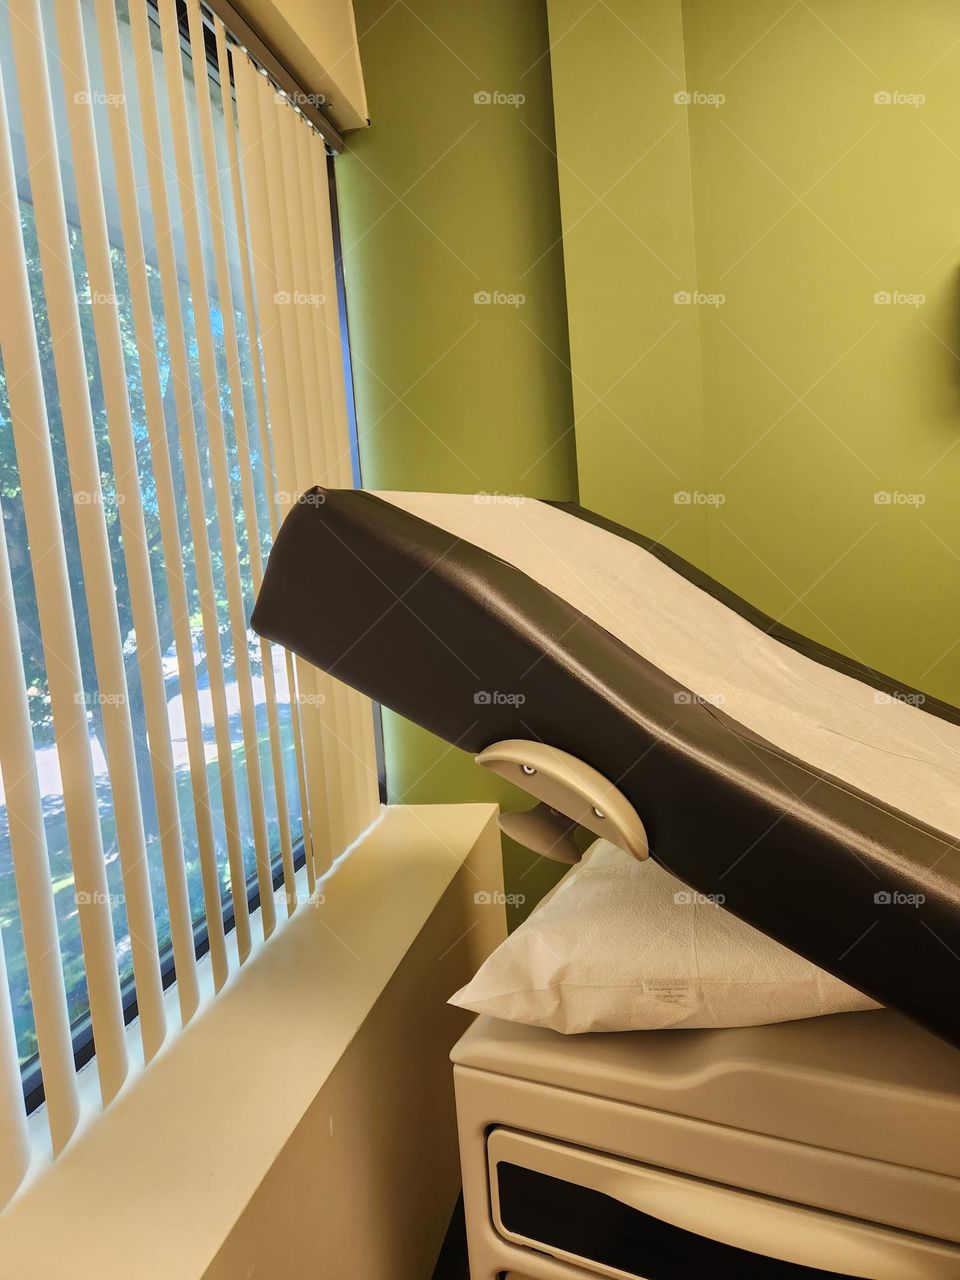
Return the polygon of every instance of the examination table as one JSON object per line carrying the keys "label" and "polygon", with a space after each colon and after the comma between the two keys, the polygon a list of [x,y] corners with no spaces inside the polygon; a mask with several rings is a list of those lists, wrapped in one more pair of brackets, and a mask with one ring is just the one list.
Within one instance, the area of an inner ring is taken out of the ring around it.
{"label": "examination table", "polygon": [[454,1052],[473,1280],[606,1276],[680,1277],[852,1275],[888,1280],[960,1274],[960,711],[785,628],[662,546],[579,507],[503,495],[382,494],[317,488],[292,507],[276,539],[253,618],[254,629],[463,749],[540,801],[531,814],[504,818],[506,829],[542,852],[570,851],[570,828],[577,823],[642,858],[650,855],[685,883],[883,1005],[886,1009],[755,1028],[568,1036],[479,1018]]}

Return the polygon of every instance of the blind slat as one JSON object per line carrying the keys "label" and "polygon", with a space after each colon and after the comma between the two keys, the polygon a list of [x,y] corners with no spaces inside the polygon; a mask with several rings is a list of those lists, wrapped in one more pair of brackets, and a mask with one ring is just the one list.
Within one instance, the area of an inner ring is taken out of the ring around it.
{"label": "blind slat", "polygon": [[[166,186],[167,175],[161,137],[147,6],[136,3],[129,10],[139,97],[140,115],[147,168],[169,356],[183,469],[213,713],[224,822],[233,884],[244,882],[235,777],[223,676],[223,665],[193,401],[172,224]],[[227,977],[227,961],[218,869],[211,828],[209,841],[201,839],[201,870],[205,909],[216,987],[220,989]],[[239,956],[244,959],[250,949],[250,929],[246,893],[237,893],[234,905]],[[205,751],[196,766],[206,773]],[[193,665],[192,652],[179,663]]]}
{"label": "blind slat", "polygon": [[[222,97],[226,125],[228,161],[240,259],[245,318],[253,367],[258,439],[268,490],[268,512],[271,536],[276,537],[277,527],[276,488],[268,429],[256,313],[250,265],[249,247],[240,170],[232,92],[225,92]],[[306,792],[299,708],[296,697],[293,655],[285,649],[285,666],[292,735],[294,744],[302,829],[308,867],[313,871],[308,799]],[[231,71],[224,24],[216,17],[215,30],[220,85],[231,85]],[[282,844],[281,849],[289,912],[295,899],[293,888],[294,869],[291,849]],[[263,570],[258,556],[254,569],[254,586],[259,588]]]}
{"label": "blind slat", "polygon": [[[13,38],[44,292],[76,518],[109,779],[145,1058],[152,1057],[165,1039],[165,1024],[155,924],[122,643],[115,606],[116,596],[78,304],[72,267],[39,0],[28,0],[20,8]],[[84,57],[82,43],[69,51],[70,63],[64,65],[66,85],[74,78],[85,83],[86,75],[74,77],[78,59]],[[81,163],[90,159],[76,133],[73,138]],[[112,974],[99,980],[112,988],[117,966],[115,954],[111,961]],[[97,173],[95,146],[92,162]]]}
{"label": "blind slat", "polygon": [[[181,540],[166,424],[145,251],[140,223],[115,0],[96,0],[96,13],[104,87],[112,106],[109,113],[110,135],[125,260],[156,497],[171,627],[174,638],[187,745],[193,808],[203,880],[205,905],[209,905],[209,884],[217,885],[214,841],[203,734]],[[173,751],[167,735],[151,736],[151,754],[155,764],[155,794],[165,867],[184,861],[184,852]],[[181,1020],[185,1024],[196,1010],[199,999],[190,900],[182,901],[180,890],[169,900],[172,941],[177,974]],[[210,945],[216,984],[225,981],[225,953],[214,926]]]}
{"label": "blind slat", "polygon": [[312,180],[307,155],[310,140],[307,128],[282,101],[276,108],[281,132],[281,159],[288,192],[288,224],[294,277],[299,283],[300,294],[312,301],[297,306],[308,400],[315,408],[313,420],[302,426],[317,481],[335,487],[340,481],[336,466],[336,439],[333,419],[334,409],[327,362],[326,296],[323,290],[313,233],[314,218]]}
{"label": "blind slat", "polygon": [[[126,1077],[127,1063],[110,899],[104,861],[87,716],[54,467],[23,239],[19,219],[9,133],[5,128],[2,139],[4,188],[10,194],[3,202],[3,243],[0,247],[3,305],[0,309],[0,336],[20,477],[60,769],[91,1015],[98,1048],[98,1072],[104,1105],[114,1097]],[[50,134],[37,120],[49,114],[49,93],[44,91],[46,70],[37,30],[25,19],[40,17],[33,4],[12,27],[35,199],[40,198],[46,176],[40,164]],[[52,342],[70,356],[70,317],[56,291],[47,300]],[[56,255],[69,264],[69,248],[64,252],[56,227],[37,226],[48,273]],[[81,360],[81,397],[86,400],[86,379]]]}
{"label": "blind slat", "polygon": [[[286,276],[281,283],[275,249],[274,224],[283,224],[283,207],[278,191],[266,195],[267,220],[264,225],[262,243],[257,241],[256,223],[251,225],[251,252],[269,262],[273,285],[269,303],[273,331],[279,335],[283,390],[282,411],[274,425],[274,441],[280,448],[278,459],[283,458],[282,482],[285,494],[282,513],[310,484],[310,466],[293,424],[305,419],[307,411],[300,364],[296,324],[291,309],[279,301],[284,291],[289,293],[293,286]],[[336,845],[330,808],[321,720],[327,694],[319,671],[298,657],[295,661],[295,676],[303,742],[303,767],[311,814],[312,852],[311,876],[315,878],[331,863]],[[269,110],[265,109],[267,82],[254,72],[251,81],[258,118],[260,145],[257,161],[262,161],[268,184],[279,163]]]}
{"label": "blind slat", "polygon": [[[278,479],[279,508],[281,517],[296,499],[300,486],[290,418],[305,415],[302,384],[295,361],[297,340],[289,308],[278,305],[279,276],[275,255],[271,224],[280,218],[278,191],[271,200],[270,182],[278,180],[275,134],[261,118],[261,77],[244,57],[234,56],[233,62],[238,106],[241,148],[245,158],[245,192],[249,214],[251,247],[264,356],[267,395]],[[316,715],[318,691],[314,669],[297,657],[295,663],[297,695],[302,727],[305,783],[309,801],[313,856],[308,863],[311,877],[331,863],[333,844],[323,780],[323,757]]]}
{"label": "blind slat", "polygon": [[[289,413],[284,424],[293,466],[290,494],[294,497],[307,491],[317,481],[309,445],[308,416],[318,408],[307,392],[301,330],[293,300],[298,284],[294,275],[290,249],[286,179],[279,142],[279,115],[273,90],[262,76],[256,75],[254,83],[259,102],[261,135],[270,142],[265,146],[271,243],[269,247],[276,274],[275,310],[278,319],[289,394]],[[330,676],[307,663],[297,663],[297,678],[305,747],[305,765],[308,786],[315,797],[311,804],[314,827],[314,866],[318,877],[326,870],[342,843],[330,761],[335,748],[329,721],[332,711]]]}
{"label": "blind slat", "polygon": [[[336,294],[328,291],[324,283],[316,234],[317,214],[310,156],[312,151],[309,131],[298,121],[295,132],[297,179],[300,195],[300,216],[297,221],[299,269],[309,283],[309,292],[318,302],[308,309],[312,334],[313,377],[316,382],[321,407],[320,430],[316,435],[317,463],[326,484],[343,485],[343,471],[337,464],[342,442],[347,440],[347,424],[343,423],[343,434],[338,433],[329,358],[330,332],[329,311],[336,308]],[[363,793],[360,771],[361,759],[357,752],[359,721],[356,713],[357,703],[353,689],[334,679],[335,733],[338,741],[344,792],[349,801],[343,807],[343,828],[340,839],[341,847],[348,845],[357,833]]]}
{"label": "blind slat", "polygon": [[[151,1057],[163,1041],[165,1029],[154,916],[139,795],[136,760],[121,637],[115,607],[116,595],[76,290],[73,275],[39,0],[25,0],[12,29],[44,292],[76,518],[109,777],[145,1055]],[[67,85],[83,48],[70,50],[71,65],[65,67]]]}
{"label": "blind slat", "polygon": [[[208,78],[202,75],[197,84],[201,144],[205,181],[203,188],[210,217],[214,249],[217,290],[222,320],[230,399],[253,589],[258,591],[262,578],[259,522],[250,454],[234,299],[230,271],[212,107]],[[276,700],[275,678],[271,646],[262,637],[259,641],[270,754],[288,912],[295,903],[292,851]],[[261,899],[272,894],[272,860],[264,818],[256,845],[257,867]],[[201,66],[206,56],[203,21],[197,0],[188,0],[187,8],[192,57]],[[252,683],[249,692],[254,745],[259,748]],[[258,749],[255,763],[248,760],[248,771],[255,767],[259,784],[261,762]],[[229,79],[223,97],[230,97]],[[239,565],[235,572],[239,591]],[[240,618],[245,618],[241,600]],[[263,809],[262,786],[259,805]]]}
{"label": "blind slat", "polygon": [[2,942],[0,937],[0,1209],[4,1205],[22,1181],[29,1164],[29,1148],[15,1031]]}
{"label": "blind slat", "polygon": [[293,656],[288,649],[286,656],[287,685],[289,693],[292,725],[294,738],[295,763],[304,833],[305,857],[309,893],[313,893],[315,887],[317,862],[314,849],[314,831],[310,810],[310,799],[306,779],[306,764],[300,701],[296,677],[296,667]]}
{"label": "blind slat", "polygon": [[[49,866],[34,746],[5,532],[0,520],[0,664],[10,688],[0,720],[0,764],[28,978],[54,1154],[62,1150],[77,1126],[79,1111],[70,1026],[61,961],[53,889]],[[5,202],[0,201],[0,253],[11,247],[9,229],[2,224],[16,213],[4,213]],[[3,92],[0,84],[0,140],[8,137]],[[7,190],[9,151],[0,145],[3,161],[0,189]]]}
{"label": "blind slat", "polygon": [[[271,200],[271,228],[279,282],[280,311],[288,323],[282,327],[289,372],[294,382],[294,405],[303,404],[302,412],[292,411],[289,422],[299,491],[305,491],[321,479],[323,471],[324,402],[316,374],[316,358],[310,312],[314,308],[304,254],[301,195],[296,157],[296,132],[300,123],[282,95],[276,92],[260,77],[258,83],[263,128],[279,142],[268,154],[267,168],[278,176],[267,198]],[[318,873],[329,865],[332,857],[348,844],[350,793],[345,781],[344,710],[342,686],[326,672],[311,667],[307,689],[309,724],[320,743],[325,810],[330,850],[318,865]]]}
{"label": "blind slat", "polygon": [[[261,84],[261,98],[275,122],[279,142],[278,151],[283,193],[284,217],[278,228],[284,245],[281,259],[286,273],[280,305],[293,313],[297,345],[294,359],[298,360],[306,413],[291,418],[295,452],[299,452],[298,487],[302,490],[325,480],[324,437],[333,410],[328,390],[318,377],[318,350],[312,313],[321,309],[318,295],[314,295],[306,255],[304,228],[304,203],[297,154],[297,132],[305,127],[281,95]],[[326,795],[334,854],[347,845],[352,796],[352,787],[347,766],[347,709],[341,684],[326,673],[315,673],[316,690],[324,699],[315,709],[322,737]]]}
{"label": "blind slat", "polygon": [[[334,409],[333,421],[336,441],[334,448],[337,483],[346,488],[353,484],[352,433],[347,400],[340,307],[334,305],[327,309],[325,316],[328,334],[327,350]],[[354,727],[354,749],[358,756],[360,796],[356,835],[374,820],[380,809],[379,778],[372,706],[370,699],[350,688]],[[310,157],[313,188],[313,207],[317,214],[311,226],[320,261],[320,287],[327,299],[338,299],[338,284],[333,232],[332,195],[324,159],[314,151]]]}
{"label": "blind slat", "polygon": [[[346,407],[345,374],[341,357],[337,283],[333,262],[334,246],[330,214],[325,158],[309,145],[306,129],[298,130],[297,162],[299,167],[306,266],[311,282],[311,291],[324,299],[323,305],[313,308],[312,314],[317,370],[324,408],[322,441],[324,471],[331,484],[349,488],[353,482],[350,449],[350,425]],[[337,681],[340,703],[340,733],[345,772],[351,783],[353,801],[348,814],[344,844],[349,844],[372,819],[368,814],[371,775],[375,794],[379,798],[375,750],[368,758],[364,747],[373,746],[371,705],[368,700],[351,688]],[[370,742],[364,739],[364,711],[369,722]],[[318,174],[324,179],[318,192],[316,180]]]}
{"label": "blind slat", "polygon": [[[198,213],[196,182],[194,177],[176,0],[159,0],[160,25],[183,227],[185,234],[187,265],[197,343],[210,466],[213,482],[240,707],[241,726],[260,895],[260,915],[264,936],[271,934],[276,922],[251,671],[226,444],[211,324],[211,310]],[[238,925],[242,913],[246,918],[247,950],[249,946],[249,919],[241,842],[237,832],[231,864],[232,898]],[[224,697],[222,716],[225,730],[230,726]],[[221,316],[225,300],[219,299]],[[238,926],[238,943],[242,936]]]}
{"label": "blind slat", "polygon": [[[190,912],[172,762],[172,751],[158,628],[136,450],[127,389],[127,376],[103,195],[80,0],[57,0],[56,9],[65,93],[71,137],[78,205],[91,298],[100,299],[92,308],[97,345],[134,628],[137,639],[137,659],[151,754],[151,769],[160,831],[165,883],[178,976],[182,984],[183,1016],[189,1017],[198,1001]],[[165,1030],[161,983],[151,903],[145,900],[129,919],[137,982],[137,999],[146,1059],[150,1059],[163,1041]],[[139,805],[139,794],[132,792],[127,803]],[[141,917],[149,909],[149,923]]]}

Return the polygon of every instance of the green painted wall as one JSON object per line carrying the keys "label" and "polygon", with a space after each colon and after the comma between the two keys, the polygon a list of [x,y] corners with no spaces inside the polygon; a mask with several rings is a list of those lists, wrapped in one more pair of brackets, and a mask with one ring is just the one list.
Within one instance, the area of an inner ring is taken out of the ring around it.
{"label": "green painted wall", "polygon": [[[815,4],[759,0],[611,0],[588,9],[573,0],[548,0],[582,500],[688,553],[736,590],[794,627],[952,701],[960,701],[960,305],[960,8],[946,0],[820,0]],[[697,490],[707,499],[669,525],[674,492]],[[611,386],[612,413],[592,409],[585,389]],[[680,291],[725,296],[722,305],[672,303]],[[673,100],[682,90],[695,97],[688,106]]]}
{"label": "green painted wall", "polygon": [[[356,0],[371,119],[338,165],[364,479],[372,487],[576,496],[587,505],[667,542],[765,609],[812,636],[953,701],[960,701],[960,506],[952,496],[960,480],[960,11],[949,0],[918,0],[906,21],[900,0],[724,0],[604,0],[487,0],[480,6],[441,0]],[[393,800],[497,797],[515,804],[463,754],[389,714],[385,731]],[[557,871],[512,848],[507,855],[508,888],[534,902]],[[523,295],[511,301],[475,302],[476,295]],[[908,500],[875,502],[878,492]]]}
{"label": "green painted wall", "polygon": [[705,567],[708,561],[708,512],[702,504],[674,502],[675,495],[706,490],[697,311],[692,305],[675,302],[675,295],[694,292],[696,276],[689,145],[685,110],[673,101],[683,87],[683,33],[680,0],[611,0],[588,7],[579,0],[550,0],[549,10],[580,490],[582,504],[664,541]]}
{"label": "green painted wall", "polygon": [[[480,4],[433,0],[356,0],[357,21],[372,127],[351,136],[349,150],[337,164],[363,478],[368,488],[516,493],[552,498],[576,498],[576,470],[546,16],[543,4],[532,0],[486,0]],[[469,756],[387,713],[385,739],[391,800],[411,802],[498,797],[506,804],[527,803],[478,769]],[[528,908],[557,877],[557,868],[512,847],[506,862],[508,892],[525,895]]]}

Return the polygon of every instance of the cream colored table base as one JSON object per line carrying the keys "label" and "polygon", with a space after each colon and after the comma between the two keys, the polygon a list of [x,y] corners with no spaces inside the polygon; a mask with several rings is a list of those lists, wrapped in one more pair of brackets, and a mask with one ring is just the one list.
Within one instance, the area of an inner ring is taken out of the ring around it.
{"label": "cream colored table base", "polygon": [[640,1274],[604,1267],[513,1231],[501,1219],[495,1167],[502,1160],[592,1189],[702,1237],[796,1264],[878,1280],[960,1280],[960,1054],[887,1012],[843,1015],[765,1028],[569,1037],[479,1018],[453,1051],[472,1280],[572,1280]]}

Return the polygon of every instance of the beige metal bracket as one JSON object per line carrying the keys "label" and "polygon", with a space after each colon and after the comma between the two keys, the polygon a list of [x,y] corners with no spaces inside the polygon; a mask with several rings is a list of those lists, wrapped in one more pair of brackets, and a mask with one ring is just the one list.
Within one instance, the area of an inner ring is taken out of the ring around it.
{"label": "beige metal bracket", "polygon": [[475,757],[477,763],[525,790],[541,802],[529,811],[501,815],[500,826],[504,832],[538,853],[566,862],[576,862],[580,856],[573,839],[573,826],[580,825],[641,860],[649,856],[646,832],[634,808],[620,790],[598,771],[571,754],[540,742],[515,739],[495,743]]}

